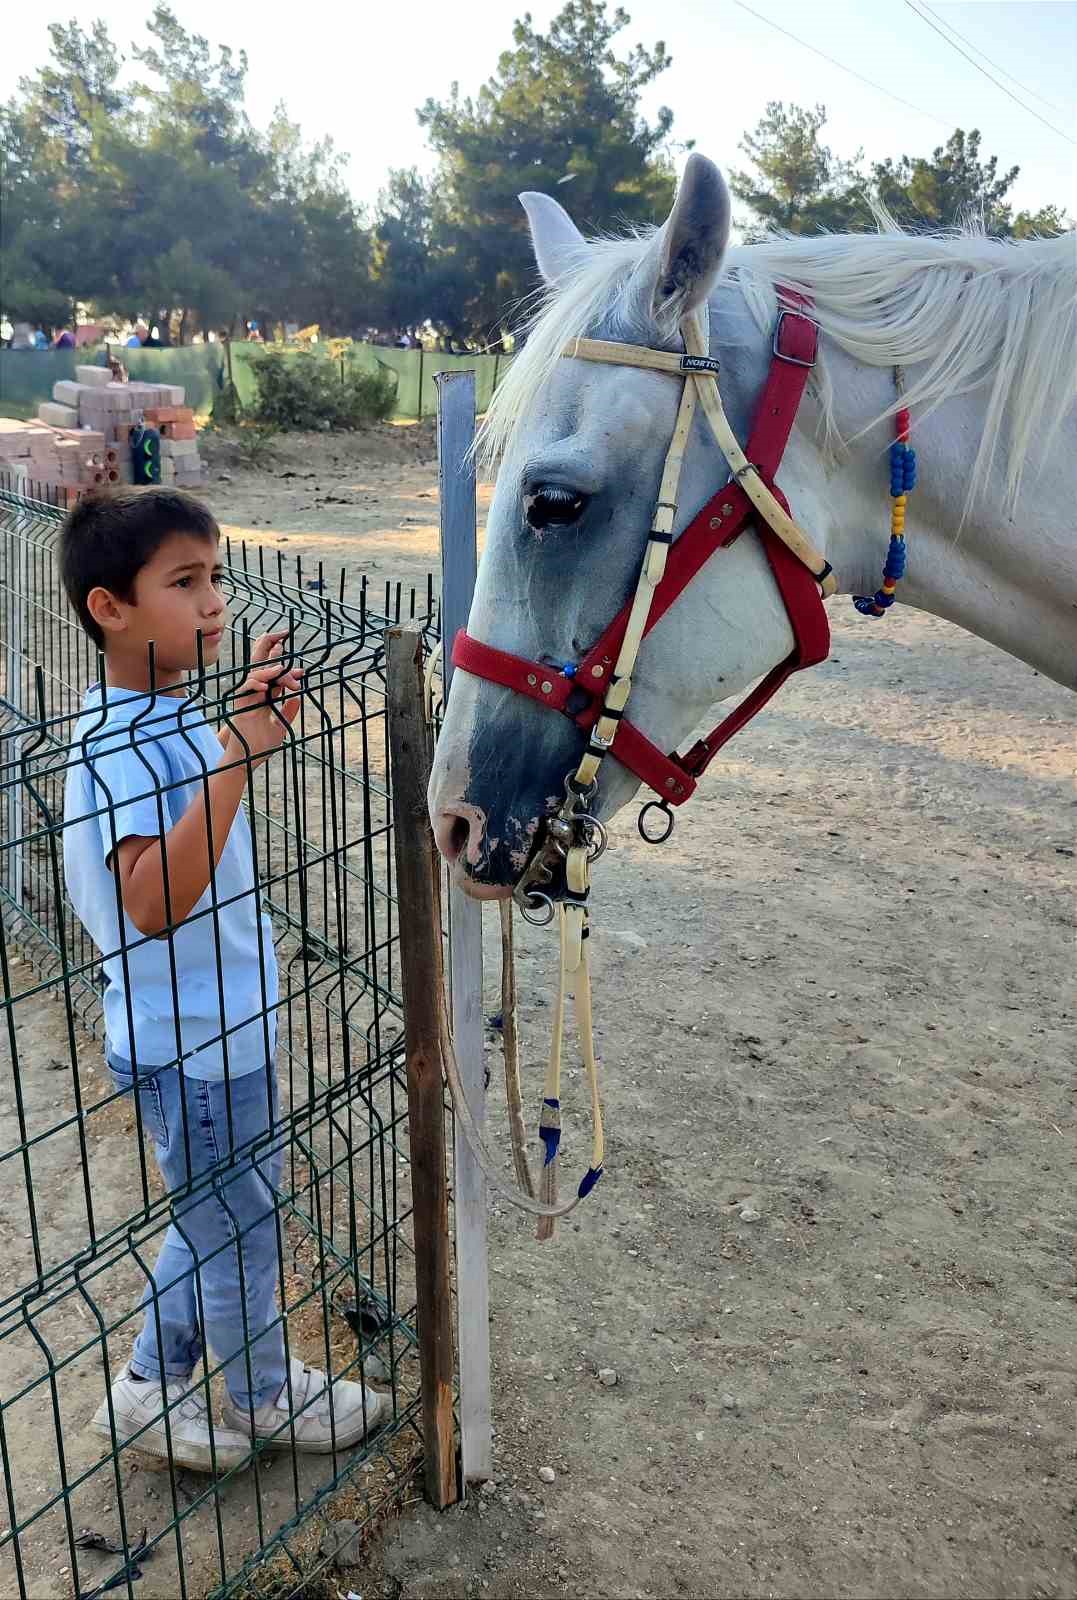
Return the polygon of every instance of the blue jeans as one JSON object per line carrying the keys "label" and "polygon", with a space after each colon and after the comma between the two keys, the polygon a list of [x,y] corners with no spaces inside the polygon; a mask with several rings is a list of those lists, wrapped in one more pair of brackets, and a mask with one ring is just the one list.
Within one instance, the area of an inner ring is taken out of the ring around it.
{"label": "blue jeans", "polygon": [[[145,1379],[187,1380],[203,1355],[203,1339],[223,1365],[229,1395],[239,1407],[259,1406],[276,1397],[286,1379],[284,1330],[277,1305],[279,1262],[274,1197],[282,1172],[282,1143],[269,1135],[277,1105],[276,1070],[253,1071],[224,1083],[182,1078],[177,1067],[140,1069],[137,1083],[128,1063],[111,1057],[108,1065],[117,1090],[138,1094],[142,1125],[154,1141],[158,1166],[173,1201],[173,1217],[140,1304],[147,1311],[130,1360],[130,1371]],[[197,1188],[185,1194],[193,1179]]]}

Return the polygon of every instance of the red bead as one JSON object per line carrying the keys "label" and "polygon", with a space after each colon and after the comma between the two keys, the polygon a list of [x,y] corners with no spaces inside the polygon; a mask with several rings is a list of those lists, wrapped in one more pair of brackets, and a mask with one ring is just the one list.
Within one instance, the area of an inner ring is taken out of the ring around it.
{"label": "red bead", "polygon": [[895,422],[897,439],[907,442],[910,424],[910,415],[908,409],[902,408],[896,414]]}

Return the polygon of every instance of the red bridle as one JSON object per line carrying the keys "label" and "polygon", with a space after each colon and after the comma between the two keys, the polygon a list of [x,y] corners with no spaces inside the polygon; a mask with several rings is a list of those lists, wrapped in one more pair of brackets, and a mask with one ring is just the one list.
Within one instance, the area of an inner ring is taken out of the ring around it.
{"label": "red bridle", "polygon": [[[751,525],[760,538],[784,604],[794,636],[794,648],[705,738],[698,740],[686,754],[664,753],[625,717],[619,721],[611,749],[613,757],[673,807],[688,799],[716,753],[759,712],[792,673],[827,659],[831,638],[818,579],[772,530],[737,482],[731,482],[709,500],[672,544],[664,575],[657,588],[645,630],[648,634],[715,552],[729,546]],[[572,719],[585,733],[594,728],[627,625],[631,604],[626,604],[579,664],[561,669],[492,647],[461,630],[453,643],[453,666],[547,705]],[[818,327],[802,309],[785,309],[780,313],[774,337],[772,360],[744,453],[785,510],[789,506],[774,482],[817,349]],[[808,302],[786,290],[782,297],[805,306]]]}

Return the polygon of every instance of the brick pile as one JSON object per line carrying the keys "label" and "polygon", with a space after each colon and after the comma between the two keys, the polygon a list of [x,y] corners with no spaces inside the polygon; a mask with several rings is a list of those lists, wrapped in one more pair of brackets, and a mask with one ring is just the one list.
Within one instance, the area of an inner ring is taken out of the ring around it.
{"label": "brick pile", "polygon": [[192,409],[185,406],[183,387],[139,382],[116,382],[109,367],[78,366],[74,380],[60,380],[54,386],[52,400],[39,405],[36,422],[0,418],[0,467],[29,485],[49,490],[45,497],[70,506],[84,489],[102,484],[132,481],[130,434],[141,422],[160,433],[161,483],[194,489],[204,481]]}
{"label": "brick pile", "polygon": [[120,452],[113,446],[108,445],[103,431],[88,429],[61,429],[36,421],[27,422],[0,417],[0,469],[22,492],[62,505],[71,506],[86,488],[121,482]]}

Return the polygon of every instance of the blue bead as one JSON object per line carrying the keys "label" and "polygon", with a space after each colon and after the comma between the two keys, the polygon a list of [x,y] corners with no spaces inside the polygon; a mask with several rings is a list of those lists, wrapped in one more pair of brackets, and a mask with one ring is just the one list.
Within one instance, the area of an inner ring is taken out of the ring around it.
{"label": "blue bead", "polygon": [[907,550],[904,539],[899,539],[895,536],[891,536],[884,572],[884,578],[888,581],[899,581],[904,576],[907,558]]}
{"label": "blue bead", "polygon": [[562,673],[565,677],[570,679],[575,677],[578,669],[575,663],[567,663],[561,669]]}

